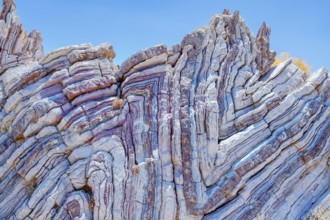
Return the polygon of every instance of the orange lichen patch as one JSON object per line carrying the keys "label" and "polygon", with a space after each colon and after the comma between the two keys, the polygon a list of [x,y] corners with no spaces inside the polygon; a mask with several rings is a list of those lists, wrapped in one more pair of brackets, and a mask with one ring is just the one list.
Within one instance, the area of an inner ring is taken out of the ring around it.
{"label": "orange lichen patch", "polygon": [[133,165],[132,167],[132,171],[133,175],[135,175],[139,173],[139,169],[138,165]]}
{"label": "orange lichen patch", "polygon": [[117,99],[119,98],[115,99],[112,103],[112,106],[117,110],[121,108],[123,104],[124,100],[122,99]]}
{"label": "orange lichen patch", "polygon": [[[116,55],[114,51],[113,50],[103,50],[102,53],[102,57],[108,58],[109,59],[113,59]],[[112,49],[112,47],[110,48]]]}
{"label": "orange lichen patch", "polygon": [[92,198],[91,198],[88,203],[89,210],[93,210],[95,205],[95,200]]}
{"label": "orange lichen patch", "polygon": [[100,45],[97,48],[98,54],[99,52],[100,57],[102,57],[106,58],[111,59],[115,58],[116,55],[113,49],[112,45],[106,44],[108,43],[104,43]]}

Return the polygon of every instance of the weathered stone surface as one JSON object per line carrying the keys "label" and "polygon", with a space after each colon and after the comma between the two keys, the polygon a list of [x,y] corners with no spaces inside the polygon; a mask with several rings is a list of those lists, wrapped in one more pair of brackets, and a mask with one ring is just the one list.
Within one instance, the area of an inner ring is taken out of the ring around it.
{"label": "weathered stone surface", "polygon": [[232,14],[226,9],[223,15],[215,15],[208,25],[188,35],[178,44],[169,49],[164,45],[156,46],[139,52],[129,58],[119,67],[112,60],[115,55],[111,45],[105,44],[95,47],[89,44],[61,48],[43,56],[40,34],[36,32],[26,35],[15,13],[15,3],[11,0],[4,0],[0,21],[0,219],[202,219],[329,219],[330,195],[330,77],[325,67],[311,74],[304,74],[290,59],[271,69],[275,53],[269,50],[270,28],[264,23],[255,39],[237,12]]}
{"label": "weathered stone surface", "polygon": [[26,33],[22,27],[21,23],[19,19],[16,15],[16,6],[13,0],[4,0],[3,3],[2,11],[0,15],[0,45],[1,49],[0,54],[1,61],[0,62],[0,73],[4,72],[8,67],[16,66],[21,63],[31,60],[40,60],[43,56],[43,48],[41,43],[42,39],[39,32],[33,31],[29,34]]}

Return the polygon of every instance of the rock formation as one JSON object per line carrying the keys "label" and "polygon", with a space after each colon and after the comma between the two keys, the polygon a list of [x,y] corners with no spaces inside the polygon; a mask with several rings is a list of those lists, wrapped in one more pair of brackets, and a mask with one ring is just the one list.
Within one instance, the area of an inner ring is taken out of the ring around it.
{"label": "rock formation", "polygon": [[160,45],[139,52],[130,57],[119,68],[112,60],[115,55],[111,45],[105,44],[95,47],[89,44],[60,48],[44,56],[39,31],[26,34],[15,12],[15,3],[11,0],[4,0],[0,21],[0,219],[195,219],[329,219],[330,203],[330,75],[324,67],[312,74],[303,73],[290,59],[272,68],[275,53],[269,50],[270,28],[264,23],[255,39],[238,13],[230,14],[227,9],[223,15],[215,15],[208,25],[185,36],[181,43],[170,48]]}

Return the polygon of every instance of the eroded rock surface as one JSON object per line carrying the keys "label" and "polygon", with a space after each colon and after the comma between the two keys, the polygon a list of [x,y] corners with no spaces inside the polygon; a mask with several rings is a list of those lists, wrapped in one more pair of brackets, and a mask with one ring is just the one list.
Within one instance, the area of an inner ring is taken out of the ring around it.
{"label": "eroded rock surface", "polygon": [[311,74],[303,73],[290,59],[271,69],[275,53],[269,50],[269,27],[264,23],[255,39],[238,13],[230,14],[227,9],[223,15],[215,15],[208,25],[184,37],[181,43],[170,48],[160,45],[141,51],[129,58],[119,68],[112,60],[115,55],[111,45],[105,44],[95,47],[89,44],[65,47],[43,56],[40,33],[34,31],[27,36],[15,12],[15,6],[12,0],[4,0],[0,23],[0,219],[224,219],[284,219],[329,218],[330,154],[330,79],[328,71],[323,68]]}

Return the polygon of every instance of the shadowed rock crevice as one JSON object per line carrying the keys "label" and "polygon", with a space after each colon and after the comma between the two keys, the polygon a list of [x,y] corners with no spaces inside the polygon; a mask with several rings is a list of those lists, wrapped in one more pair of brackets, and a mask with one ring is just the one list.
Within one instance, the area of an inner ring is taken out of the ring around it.
{"label": "shadowed rock crevice", "polygon": [[303,73],[290,59],[275,67],[271,67],[276,53],[270,50],[270,29],[264,22],[255,38],[237,12],[231,14],[228,9],[221,15],[214,15],[209,24],[185,36],[181,43],[170,47],[159,45],[138,52],[130,57],[119,66],[112,61],[116,54],[111,45],[105,43],[95,47],[90,44],[75,45],[58,49],[44,56],[39,32],[33,31],[27,35],[16,15],[16,6],[12,0],[4,0],[0,20],[0,219],[236,219],[292,219],[325,218],[329,216],[330,158],[330,76],[324,67],[311,74]]}

